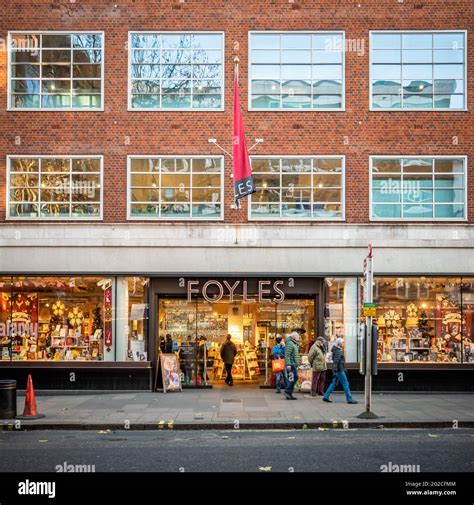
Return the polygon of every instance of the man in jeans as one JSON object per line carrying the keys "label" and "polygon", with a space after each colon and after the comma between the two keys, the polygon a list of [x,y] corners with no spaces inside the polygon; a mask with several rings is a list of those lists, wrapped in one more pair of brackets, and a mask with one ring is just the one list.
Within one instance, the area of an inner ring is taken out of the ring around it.
{"label": "man in jeans", "polygon": [[226,341],[221,347],[220,354],[225,366],[226,372],[226,377],[225,381],[229,386],[233,386],[232,367],[237,353],[237,349],[235,345],[231,340],[231,335],[227,333]]}
{"label": "man in jeans", "polygon": [[347,404],[357,404],[357,401],[353,400],[346,373],[345,364],[345,360],[342,348],[344,342],[343,338],[338,337],[336,340],[335,344],[332,348],[333,372],[333,378],[331,383],[323,396],[323,401],[328,402],[333,402],[328,398],[339,382],[340,382],[344,390],[346,397]]}
{"label": "man in jeans", "polygon": [[285,374],[286,384],[285,391],[286,399],[291,400],[296,400],[297,398],[293,396],[293,390],[298,378],[297,369],[300,363],[299,346],[300,334],[294,330],[286,340],[285,353]]}

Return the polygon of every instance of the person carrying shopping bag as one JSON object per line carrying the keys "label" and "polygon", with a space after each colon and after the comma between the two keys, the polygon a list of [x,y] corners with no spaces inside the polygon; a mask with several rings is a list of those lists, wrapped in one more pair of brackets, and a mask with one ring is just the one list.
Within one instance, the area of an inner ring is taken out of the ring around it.
{"label": "person carrying shopping bag", "polygon": [[[272,348],[272,356],[274,361],[281,360],[284,362],[285,352],[285,344],[281,336],[276,336],[276,344]],[[284,371],[284,365],[282,371],[275,371],[275,385],[276,393],[281,393],[281,382],[283,378],[284,386],[286,390],[287,384]]]}
{"label": "person carrying shopping bag", "polygon": [[352,397],[346,373],[345,364],[345,359],[343,349],[344,339],[340,337],[336,339],[335,345],[332,348],[332,362],[333,378],[331,383],[323,396],[323,401],[331,403],[333,401],[328,398],[339,382],[342,386],[346,397],[347,404],[357,404],[358,402],[352,398]]}
{"label": "person carrying shopping bag", "polygon": [[310,349],[308,356],[308,360],[313,369],[311,389],[311,395],[314,397],[318,395],[323,396],[324,393],[326,372],[327,368],[325,352],[325,339],[319,336]]}

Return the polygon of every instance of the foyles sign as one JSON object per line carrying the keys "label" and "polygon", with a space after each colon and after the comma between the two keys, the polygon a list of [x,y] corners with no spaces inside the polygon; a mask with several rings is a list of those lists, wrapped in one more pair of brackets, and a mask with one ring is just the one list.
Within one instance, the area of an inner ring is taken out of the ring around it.
{"label": "foyles sign", "polygon": [[[243,302],[257,302],[261,303],[266,302],[282,303],[285,299],[285,293],[283,290],[284,280],[258,280],[256,288],[253,293],[249,293],[249,282],[246,280],[234,280],[229,281],[227,280],[208,280],[202,282],[198,280],[188,280],[186,285],[187,287],[187,301],[192,301],[193,296],[199,296],[211,303],[216,303],[220,301],[224,298],[233,303],[235,296],[241,296]],[[288,283],[291,288],[293,279],[289,279]]]}

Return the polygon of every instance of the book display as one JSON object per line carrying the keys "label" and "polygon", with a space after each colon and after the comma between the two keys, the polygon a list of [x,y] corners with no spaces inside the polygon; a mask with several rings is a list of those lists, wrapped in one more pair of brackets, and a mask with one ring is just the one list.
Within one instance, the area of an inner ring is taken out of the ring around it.
{"label": "book display", "polygon": [[95,280],[89,282],[73,278],[62,280],[54,279],[54,284],[47,278],[39,280],[25,280],[9,290],[1,291],[0,324],[1,361],[86,361],[103,359],[104,339],[104,295],[110,291],[110,285],[104,291]]}

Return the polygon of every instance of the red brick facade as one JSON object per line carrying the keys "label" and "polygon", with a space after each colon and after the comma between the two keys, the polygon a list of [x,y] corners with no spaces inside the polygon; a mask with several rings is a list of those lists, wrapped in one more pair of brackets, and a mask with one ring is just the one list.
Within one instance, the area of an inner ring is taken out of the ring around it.
{"label": "red brick facade", "polygon": [[[216,137],[228,149],[231,137],[233,57],[239,56],[241,64],[241,95],[248,138],[264,137],[265,141],[252,154],[346,155],[346,223],[365,223],[369,221],[369,155],[378,154],[468,155],[468,222],[474,222],[474,177],[469,173],[474,153],[473,112],[369,112],[369,30],[394,29],[419,30],[468,30],[468,109],[474,101],[473,88],[474,9],[471,0],[289,0],[114,0],[39,0],[33,3],[25,0],[10,0],[3,3],[0,15],[0,36],[2,43],[0,57],[0,220],[5,221],[6,154],[104,154],[104,223],[126,222],[127,180],[127,154],[220,154],[219,150],[208,142],[208,137]],[[365,53],[347,52],[345,62],[345,112],[247,112],[248,34],[249,30],[344,30],[347,39],[364,39]],[[103,30],[105,34],[105,110],[101,112],[37,112],[7,111],[7,55],[5,44],[8,30]],[[128,30],[219,30],[225,32],[225,112],[153,112],[127,111]],[[225,222],[247,222],[247,204],[240,211],[230,209],[233,193],[229,159],[225,158]],[[15,137],[20,137],[21,145],[16,145]]]}

